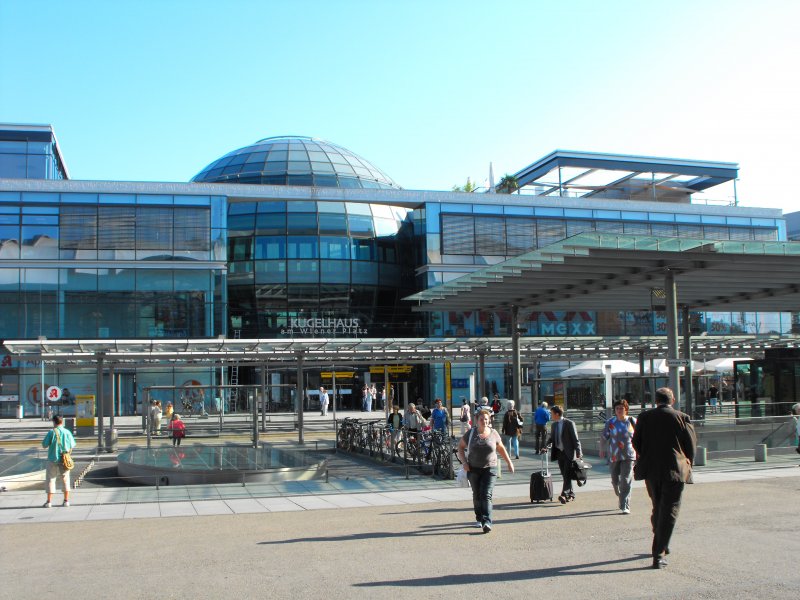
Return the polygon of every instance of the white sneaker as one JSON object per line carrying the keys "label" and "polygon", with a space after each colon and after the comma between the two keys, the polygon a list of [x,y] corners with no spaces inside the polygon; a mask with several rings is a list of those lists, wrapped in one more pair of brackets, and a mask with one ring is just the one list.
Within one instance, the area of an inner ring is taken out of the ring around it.
{"label": "white sneaker", "polygon": [[622,514],[630,514],[630,509],[628,508],[623,508],[622,510]]}
{"label": "white sneaker", "polygon": [[51,506],[52,506],[50,501],[47,501],[43,504],[43,508],[51,508]]}
{"label": "white sneaker", "polygon": [[476,521],[474,527],[477,528],[482,528],[483,525],[482,524],[480,521]]}
{"label": "white sneaker", "polygon": [[67,500],[65,500],[62,504],[63,507],[70,507],[70,502]]}
{"label": "white sneaker", "polygon": [[485,522],[482,526],[482,529],[484,533],[489,533],[492,529],[492,527],[490,523],[489,522]]}

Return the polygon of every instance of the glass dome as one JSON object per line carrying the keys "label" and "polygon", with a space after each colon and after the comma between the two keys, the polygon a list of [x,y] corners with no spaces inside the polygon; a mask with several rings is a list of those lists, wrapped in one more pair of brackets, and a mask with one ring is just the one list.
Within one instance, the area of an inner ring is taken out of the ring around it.
{"label": "glass dome", "polygon": [[262,139],[254,144],[234,151],[213,162],[192,178],[191,182],[235,183],[355,188],[402,189],[388,176],[365,159],[338,145],[319,139],[297,136],[281,136]]}

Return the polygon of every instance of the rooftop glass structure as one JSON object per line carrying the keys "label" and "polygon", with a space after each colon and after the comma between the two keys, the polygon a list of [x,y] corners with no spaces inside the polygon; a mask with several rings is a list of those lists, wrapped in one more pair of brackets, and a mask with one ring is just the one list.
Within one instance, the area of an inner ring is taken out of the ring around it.
{"label": "rooftop glass structure", "polygon": [[368,161],[347,149],[320,139],[298,136],[280,136],[263,139],[252,145],[235,150],[212,162],[190,181],[195,182],[236,183],[351,188],[390,189],[401,189],[392,179]]}

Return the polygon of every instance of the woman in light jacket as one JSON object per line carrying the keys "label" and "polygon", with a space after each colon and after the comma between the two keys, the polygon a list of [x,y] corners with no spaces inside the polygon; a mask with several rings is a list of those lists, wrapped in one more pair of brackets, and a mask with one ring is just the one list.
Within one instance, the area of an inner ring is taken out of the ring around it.
{"label": "woman in light jacket", "polygon": [[610,467],[612,486],[619,500],[619,508],[623,514],[629,514],[633,465],[635,461],[636,455],[632,442],[636,419],[628,415],[629,406],[626,400],[622,399],[614,402],[614,415],[605,424],[602,435],[608,443],[608,455]]}

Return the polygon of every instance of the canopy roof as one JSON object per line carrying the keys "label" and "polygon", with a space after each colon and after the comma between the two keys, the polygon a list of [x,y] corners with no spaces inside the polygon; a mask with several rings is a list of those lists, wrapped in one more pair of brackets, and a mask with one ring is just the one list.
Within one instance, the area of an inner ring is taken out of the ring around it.
{"label": "canopy roof", "polygon": [[[24,360],[42,359],[52,364],[92,365],[100,355],[106,362],[124,366],[144,366],[152,364],[198,365],[221,364],[266,364],[271,367],[296,365],[300,354],[307,365],[344,366],[351,364],[427,364],[438,361],[478,362],[482,354],[487,361],[508,361],[512,358],[513,342],[511,337],[481,338],[396,338],[356,339],[193,339],[174,340],[158,339],[134,340],[5,340],[4,345],[10,353]],[[617,337],[520,337],[520,353],[524,360],[579,360],[583,358],[662,357],[667,353],[667,342],[664,336]],[[691,338],[695,356],[719,357],[728,354],[742,355],[762,353],[766,348],[783,347],[797,347],[800,343],[799,336],[699,336]]]}
{"label": "canopy roof", "polygon": [[674,274],[677,288],[677,305],[693,310],[782,312],[800,310],[800,242],[744,242],[590,233],[583,233],[410,296],[406,299],[418,302],[417,311],[495,310],[515,307],[542,310],[650,310],[664,306],[664,276],[670,271]]}

